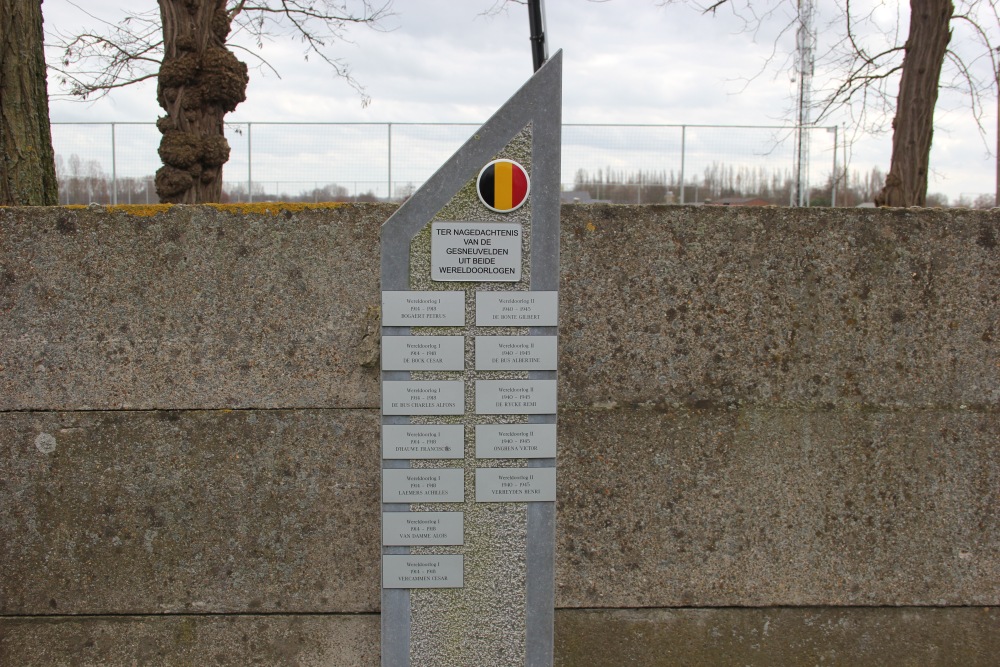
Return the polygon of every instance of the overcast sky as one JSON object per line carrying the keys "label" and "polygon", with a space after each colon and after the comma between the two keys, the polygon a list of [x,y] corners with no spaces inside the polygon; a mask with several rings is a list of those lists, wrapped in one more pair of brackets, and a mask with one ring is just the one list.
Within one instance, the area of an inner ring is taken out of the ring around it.
{"label": "overcast sky", "polygon": [[[662,7],[654,0],[545,0],[548,46],[564,51],[564,121],[568,123],[630,123],[768,125],[790,123],[796,79],[790,66],[760,70],[774,50],[780,64],[794,48],[793,33],[774,41],[785,20],[779,15],[758,34],[749,33],[727,12],[711,19],[683,6]],[[482,14],[493,5],[492,0],[394,0],[395,15],[384,22],[383,30],[353,29],[350,43],[339,44],[334,53],[349,64],[372,101],[364,108],[358,95],[315,58],[303,61],[303,44],[289,41],[268,42],[261,53],[282,75],[254,68],[254,58],[238,53],[252,67],[247,99],[228,119],[235,121],[297,121],[484,122],[532,73],[526,9],[518,5],[490,18]],[[994,191],[994,163],[960,98],[945,98],[937,113],[930,191],[946,193],[950,198]],[[61,98],[55,77],[50,75],[52,121],[154,121],[161,112],[155,101],[155,84],[151,82],[122,90],[97,101],[82,103]],[[848,155],[852,169],[887,168],[891,149],[890,134],[857,139]],[[46,30],[70,30],[95,23],[67,0],[44,0]],[[114,23],[121,18],[119,0],[78,0],[90,13]],[[991,92],[984,124],[992,129],[985,142],[996,145],[995,93]],[[813,150],[813,162],[831,167],[828,141]],[[875,3],[894,20],[906,3]],[[828,33],[823,24],[833,16],[821,12],[818,22],[820,50]],[[139,0],[132,7],[156,9],[154,0]]]}

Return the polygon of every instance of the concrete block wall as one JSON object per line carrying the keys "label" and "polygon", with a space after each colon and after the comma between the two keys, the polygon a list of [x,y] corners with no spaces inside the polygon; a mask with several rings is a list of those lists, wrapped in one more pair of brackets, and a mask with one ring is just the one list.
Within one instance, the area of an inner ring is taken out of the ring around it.
{"label": "concrete block wall", "polygon": [[[556,659],[558,665],[743,665],[808,664],[993,665],[1000,654],[1000,354],[1000,213],[968,211],[572,206],[563,207]],[[378,665],[378,302],[378,226],[393,210],[383,204],[314,208],[273,205],[229,207],[0,209],[0,665]]]}

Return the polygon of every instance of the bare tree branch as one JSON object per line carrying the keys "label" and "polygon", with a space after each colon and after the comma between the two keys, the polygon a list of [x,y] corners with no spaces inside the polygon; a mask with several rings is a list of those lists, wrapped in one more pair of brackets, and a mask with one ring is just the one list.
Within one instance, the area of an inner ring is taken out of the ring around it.
{"label": "bare tree branch", "polygon": [[[977,124],[985,145],[984,99],[1000,92],[1000,0],[910,0],[911,14],[906,16],[906,4],[861,0],[835,0],[838,13],[830,18],[823,32],[825,50],[816,54],[811,103],[814,124],[845,117],[851,121],[853,135],[885,132],[892,125],[894,135],[898,134],[897,122],[902,116],[908,131],[922,134],[917,142],[929,148],[932,124],[927,121],[933,111],[922,102],[939,100],[938,90],[959,92]],[[801,12],[802,0],[659,0],[660,6],[683,4],[716,17],[724,7],[757,39],[765,26],[779,31],[773,47],[757,74],[746,81],[752,81],[768,70],[788,71],[790,63],[779,58],[783,48],[779,44]],[[906,160],[921,162],[910,176],[924,179],[923,188],[907,183],[907,196],[914,195],[913,203],[924,203],[920,190],[926,191],[926,157],[911,156],[899,162],[896,155],[897,143],[894,139],[892,179],[899,180],[897,171]],[[920,109],[897,108],[902,84]],[[916,81],[907,62],[917,62],[918,75]],[[898,145],[905,146],[914,143],[907,139]],[[781,14],[793,19],[774,20]],[[919,37],[916,42],[909,43],[916,33]],[[914,90],[923,90],[914,99]]]}
{"label": "bare tree branch", "polygon": [[[226,13],[233,27],[227,47],[244,51],[259,61],[262,66],[277,74],[277,70],[259,53],[269,41],[285,38],[295,39],[305,44],[304,58],[317,57],[359,94],[364,105],[369,101],[364,89],[351,73],[349,66],[332,52],[333,44],[349,42],[347,32],[350,26],[362,25],[382,30],[384,21],[392,16],[391,0],[360,0],[354,3],[338,0],[230,0]],[[155,77],[163,58],[163,45],[159,13],[155,10],[140,13],[128,11],[122,23],[111,23],[93,14],[78,4],[71,3],[97,23],[97,29],[75,33],[64,30],[50,31],[48,46],[57,48],[62,56],[49,66],[58,75],[60,83],[70,96],[85,99],[102,96],[113,90]],[[255,49],[240,43],[240,38],[248,38]]]}
{"label": "bare tree branch", "polygon": [[712,4],[706,8],[702,10],[702,14],[706,14],[710,13],[715,14],[718,8],[723,5],[728,3],[730,0],[720,0]]}
{"label": "bare tree branch", "polygon": [[[839,14],[829,17],[825,32],[828,47],[817,55],[813,108],[815,123],[828,122],[836,113],[843,113],[865,133],[885,132],[895,111],[898,81],[905,52],[905,16],[903,3],[866,3],[855,0],[838,0]],[[942,76],[942,87],[961,91],[977,123],[983,116],[983,100],[988,91],[1000,85],[998,74],[1000,37],[1000,0],[955,0],[956,11],[952,19],[953,29],[964,34],[954,39],[946,60],[947,74]],[[660,5],[686,5],[702,14],[717,15],[724,8],[743,23],[745,31],[751,33],[756,42],[765,26],[773,31],[773,46],[757,73],[744,81],[746,86],[767,71],[781,72],[791,68],[791,62],[782,58],[782,41],[793,28],[797,19],[798,1],[791,0],[657,0]],[[990,76],[986,78],[977,64],[981,58],[990,62]],[[970,55],[970,45],[977,44],[978,54]],[[895,6],[895,15],[886,11]],[[790,60],[792,51],[784,51]]]}

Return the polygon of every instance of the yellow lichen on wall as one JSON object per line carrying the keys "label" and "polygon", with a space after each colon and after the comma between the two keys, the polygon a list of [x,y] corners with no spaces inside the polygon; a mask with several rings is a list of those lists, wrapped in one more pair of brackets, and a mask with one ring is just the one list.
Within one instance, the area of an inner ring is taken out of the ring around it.
{"label": "yellow lichen on wall", "polygon": [[[347,204],[343,202],[297,203],[289,202],[266,202],[264,203],[232,203],[228,204],[208,203],[199,205],[213,208],[220,211],[241,214],[263,214],[276,215],[286,212],[297,212],[309,210],[326,210],[339,208]],[[121,212],[132,216],[145,217],[151,217],[170,210],[176,204],[140,204],[96,205],[71,204],[59,206],[63,209],[78,211],[94,209],[103,210],[110,212]]]}
{"label": "yellow lichen on wall", "polygon": [[[171,204],[136,204],[134,205],[110,205],[103,207],[110,212],[122,212],[131,216],[144,217],[151,217],[166,212],[175,205]],[[71,205],[64,208],[73,208]],[[81,208],[89,208],[87,207],[78,207]]]}
{"label": "yellow lichen on wall", "polygon": [[221,211],[245,214],[254,213],[275,215],[287,211],[296,212],[308,210],[318,210],[339,208],[345,205],[341,202],[303,203],[277,202],[264,202],[266,203],[204,204]]}
{"label": "yellow lichen on wall", "polygon": [[[261,203],[231,203],[227,204],[213,203],[202,204],[201,206],[209,207],[220,211],[241,214],[262,214],[277,215],[284,212],[296,212],[308,210],[332,209],[342,207],[345,203],[338,202],[310,203],[271,202]],[[132,216],[145,217],[151,217],[170,210],[175,204],[123,204],[119,205],[110,205],[99,207],[111,212],[121,212]],[[85,205],[66,205],[61,208],[73,210],[86,210],[92,207]]]}

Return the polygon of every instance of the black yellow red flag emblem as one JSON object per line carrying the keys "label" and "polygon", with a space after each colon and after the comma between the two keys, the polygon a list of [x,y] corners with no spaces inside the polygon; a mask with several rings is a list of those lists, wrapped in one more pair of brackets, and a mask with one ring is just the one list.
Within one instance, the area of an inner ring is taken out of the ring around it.
{"label": "black yellow red flag emblem", "polygon": [[524,204],[527,199],[530,187],[529,177],[525,169],[519,163],[509,160],[501,159],[490,162],[482,169],[477,180],[477,189],[480,199],[485,206],[491,210],[503,213],[514,211]]}

